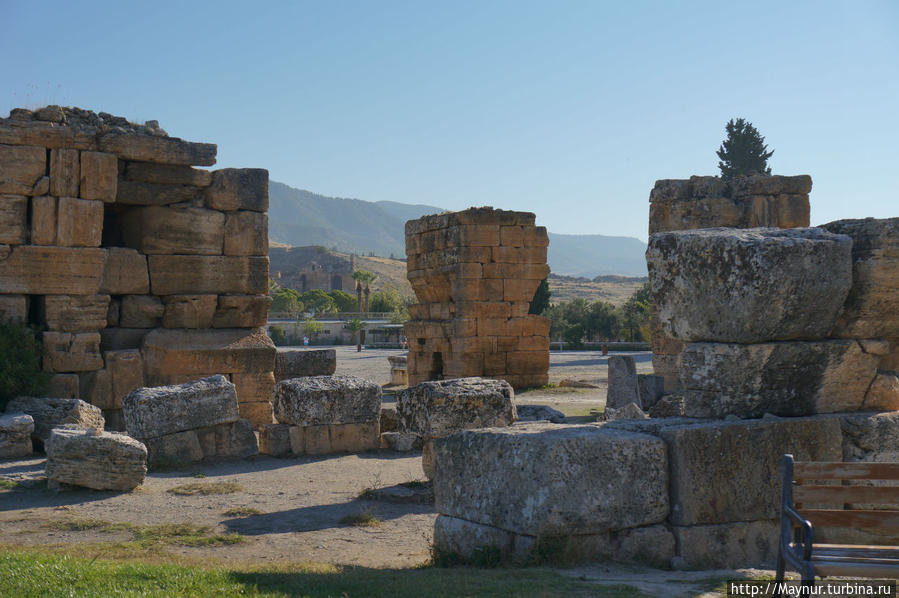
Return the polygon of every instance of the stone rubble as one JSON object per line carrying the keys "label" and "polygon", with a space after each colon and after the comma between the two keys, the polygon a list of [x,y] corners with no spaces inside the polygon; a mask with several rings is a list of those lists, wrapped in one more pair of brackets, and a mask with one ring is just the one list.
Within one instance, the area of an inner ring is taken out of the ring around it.
{"label": "stone rubble", "polygon": [[106,423],[100,409],[81,400],[77,399],[45,398],[39,397],[18,397],[8,402],[5,413],[25,413],[33,418],[34,426],[31,438],[44,444],[49,437],[52,430],[59,426],[71,424],[83,429],[103,428]]}

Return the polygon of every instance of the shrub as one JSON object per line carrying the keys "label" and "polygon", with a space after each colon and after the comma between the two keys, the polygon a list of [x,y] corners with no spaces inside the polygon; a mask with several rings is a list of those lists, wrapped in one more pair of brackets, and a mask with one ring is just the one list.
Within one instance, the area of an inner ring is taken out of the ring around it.
{"label": "shrub", "polygon": [[41,349],[34,332],[21,322],[0,323],[0,412],[4,409],[10,399],[23,395],[42,395],[49,384],[50,374],[41,370]]}

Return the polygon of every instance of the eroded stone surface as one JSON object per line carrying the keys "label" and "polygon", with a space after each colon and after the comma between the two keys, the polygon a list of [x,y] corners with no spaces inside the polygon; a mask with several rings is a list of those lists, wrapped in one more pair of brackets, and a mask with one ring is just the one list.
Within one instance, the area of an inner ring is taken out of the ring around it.
{"label": "eroded stone surface", "polygon": [[382,391],[380,386],[373,382],[352,376],[314,376],[282,380],[276,384],[273,403],[275,417],[278,422],[304,426],[315,425],[362,423],[378,422],[380,417]]}
{"label": "eroded stone surface", "polygon": [[131,490],[142,483],[146,475],[147,449],[141,442],[123,434],[103,432],[102,428],[86,430],[66,429],[54,429],[45,445],[47,456],[46,472],[49,485],[64,483],[100,490]]}
{"label": "eroded stone surface", "polygon": [[397,410],[401,431],[415,433],[428,438],[440,437],[463,429],[509,426],[517,419],[513,388],[506,381],[481,378],[463,378],[450,380],[424,382],[400,392],[397,396]]}
{"label": "eroded stone surface", "polygon": [[274,372],[276,380],[281,380],[298,377],[311,376],[325,376],[332,375],[336,369],[336,351],[332,349],[318,349],[316,350],[289,350],[283,351],[279,350],[276,356]]}
{"label": "eroded stone surface", "polygon": [[103,429],[105,422],[100,409],[81,400],[77,399],[45,398],[31,397],[18,397],[7,403],[6,413],[24,413],[32,417],[34,421],[33,438],[42,442],[46,441],[52,429],[60,425],[72,424],[84,429],[93,428]]}
{"label": "eroded stone surface", "polygon": [[33,450],[31,436],[34,429],[34,421],[31,416],[23,413],[8,413],[0,416],[0,459],[9,459],[30,456]]}

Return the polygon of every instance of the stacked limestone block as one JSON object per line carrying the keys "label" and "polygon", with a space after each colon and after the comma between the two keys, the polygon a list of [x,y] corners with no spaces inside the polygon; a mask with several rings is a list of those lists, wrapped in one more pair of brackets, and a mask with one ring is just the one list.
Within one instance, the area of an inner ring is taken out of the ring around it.
{"label": "stacked limestone block", "polygon": [[[809,175],[789,176],[773,176],[757,175],[724,182],[719,177],[695,176],[685,180],[658,180],[650,194],[649,233],[719,227],[740,228],[767,227],[790,228],[809,226],[809,193],[813,184]],[[659,316],[654,310],[651,319],[653,362],[655,373],[664,377],[666,390],[673,391],[679,388],[678,363],[683,344],[662,331]]]}
{"label": "stacked limestone block", "polygon": [[278,457],[346,452],[360,452],[379,448],[382,389],[377,383],[351,376],[337,375],[333,376],[310,376],[281,380],[276,384],[274,398],[275,417],[279,423],[263,426],[260,430],[260,452]]}
{"label": "stacked limestone block", "polygon": [[[55,374],[50,391],[56,397],[82,397],[103,409],[111,427],[121,429],[121,397],[138,386],[174,383],[218,372],[233,377],[246,415],[259,423],[271,421],[272,362],[249,371],[229,355],[231,344],[254,343],[274,359],[274,347],[256,331],[266,323],[270,299],[267,295],[267,172],[259,169],[226,169],[212,172],[193,168],[215,164],[216,146],[169,137],[154,121],[140,126],[109,114],[52,106],[34,112],[17,108],[0,123],[0,314],[15,317],[43,327],[44,369]],[[221,355],[226,367],[209,371],[203,361],[171,368],[143,358],[151,331],[177,331],[184,343]]]}
{"label": "stacked limestone block", "polygon": [[183,384],[148,388],[140,388],[123,397],[124,418],[129,435],[146,444],[150,462],[191,462],[211,458],[248,457],[258,454],[258,444],[250,422],[240,417],[235,386],[221,374]]}
{"label": "stacked limestone block", "polygon": [[685,344],[679,368],[685,415],[696,417],[759,417],[767,413],[792,416],[876,409],[891,410],[899,407],[899,385],[892,384],[896,374],[889,369],[891,329],[896,300],[893,252],[899,250],[898,219],[891,221],[829,225],[834,231],[844,229],[881,247],[875,253],[846,234],[836,234],[820,228],[794,229],[720,229],[659,233],[651,235],[647,256],[651,290],[665,333]]}
{"label": "stacked limestone block", "polygon": [[411,320],[405,324],[405,334],[409,340],[408,365],[408,384],[414,385],[427,380],[476,376],[504,379],[514,387],[540,386],[547,383],[549,362],[549,321],[542,317],[528,314],[529,305],[540,283],[549,273],[546,258],[548,239],[545,227],[535,227],[535,214],[498,210],[487,207],[423,217],[406,223],[406,246],[408,277],[419,303],[410,307]]}

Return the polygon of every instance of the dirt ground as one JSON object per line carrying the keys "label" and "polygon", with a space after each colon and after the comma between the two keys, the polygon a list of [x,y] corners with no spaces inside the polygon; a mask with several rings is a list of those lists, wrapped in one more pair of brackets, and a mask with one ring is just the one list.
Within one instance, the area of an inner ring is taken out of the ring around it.
{"label": "dirt ground", "polygon": [[[166,545],[165,550],[175,555],[244,563],[321,562],[383,568],[413,567],[428,560],[435,514],[432,504],[400,503],[359,497],[365,489],[397,487],[407,493],[401,485],[423,479],[420,454],[377,451],[361,454],[279,459],[263,456],[245,460],[196,464],[182,469],[150,473],[142,486],[129,494],[72,489],[56,493],[47,490],[43,481],[44,458],[0,461],[0,529],[3,543],[19,545],[71,545],[71,552],[101,557],[105,549],[99,543],[127,542],[134,534],[102,522],[125,523],[135,526],[188,523],[209,527],[210,534],[240,534],[240,542],[222,545],[202,546]],[[600,408],[605,401],[606,361],[600,354],[567,352],[551,355],[551,382],[572,379],[594,383],[598,388],[564,392],[560,389],[539,390],[521,394],[521,402],[550,405],[567,412]],[[734,572],[683,573],[612,566],[595,566],[566,570],[570,574],[604,583],[634,582],[651,595],[700,596],[703,580],[739,575]],[[338,347],[338,372],[363,376],[385,384],[390,380],[386,356],[396,351],[376,350],[356,353],[354,348]],[[210,487],[220,481],[235,484],[231,493],[180,495],[169,491],[186,483]],[[340,520],[359,515],[372,515],[379,524],[368,527],[354,526]],[[636,354],[642,372],[648,368],[648,354]],[[92,520],[92,526],[64,525]],[[234,508],[245,511],[240,515],[226,514]],[[68,527],[91,528],[74,531]]]}

